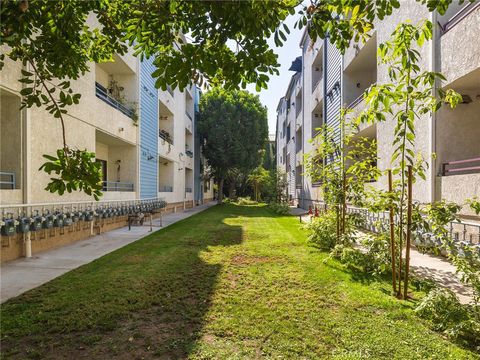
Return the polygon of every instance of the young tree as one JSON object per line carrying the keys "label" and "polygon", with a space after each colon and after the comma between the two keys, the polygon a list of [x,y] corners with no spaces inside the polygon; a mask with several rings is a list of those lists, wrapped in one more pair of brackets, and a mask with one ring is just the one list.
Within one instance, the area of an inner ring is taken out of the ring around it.
{"label": "young tree", "polygon": [[307,174],[311,177],[312,182],[319,182],[324,201],[327,207],[335,212],[337,225],[337,243],[341,243],[344,239],[347,226],[347,203],[361,205],[365,194],[365,184],[378,178],[380,174],[377,166],[376,141],[363,137],[355,136],[356,126],[345,118],[349,111],[342,109],[340,116],[340,135],[337,129],[325,125],[314,140],[315,148],[311,153],[306,155],[305,169]]}
{"label": "young tree", "polygon": [[248,181],[253,185],[254,198],[257,202],[261,200],[261,196],[262,188],[269,183],[271,179],[270,174],[264,167],[260,165],[251,172],[248,176]]}
{"label": "young tree", "polygon": [[[417,177],[425,179],[424,171],[426,164],[422,156],[415,155],[416,123],[421,120],[421,116],[432,113],[437,111],[443,103],[448,103],[453,109],[461,100],[461,96],[451,89],[444,92],[439,90],[439,97],[433,95],[435,80],[446,80],[441,74],[422,70],[418,64],[420,57],[419,49],[425,42],[432,39],[432,24],[429,20],[417,25],[406,22],[398,25],[392,35],[390,40],[380,45],[378,51],[380,59],[380,63],[388,65],[388,74],[391,82],[370,87],[365,96],[367,107],[358,118],[357,122],[370,123],[386,121],[388,115],[395,124],[394,132],[393,151],[391,162],[393,175],[399,175],[398,179],[393,182],[393,193],[390,197],[391,201],[388,207],[393,207],[398,216],[398,246],[401,250],[407,242],[403,295],[406,300],[409,268],[408,257],[412,223],[411,211],[412,196],[407,196],[407,192],[412,192],[407,180],[415,181]],[[399,251],[398,272],[398,297],[402,296],[402,251]]]}
{"label": "young tree", "polygon": [[223,185],[226,177],[236,169],[241,172],[248,173],[262,162],[263,150],[268,134],[267,113],[266,109],[260,102],[259,97],[242,90],[230,91],[217,87],[204,94],[201,99],[198,125],[198,129],[201,141],[204,145],[203,152],[211,169],[212,174],[217,178],[219,185],[218,201],[223,202]]}

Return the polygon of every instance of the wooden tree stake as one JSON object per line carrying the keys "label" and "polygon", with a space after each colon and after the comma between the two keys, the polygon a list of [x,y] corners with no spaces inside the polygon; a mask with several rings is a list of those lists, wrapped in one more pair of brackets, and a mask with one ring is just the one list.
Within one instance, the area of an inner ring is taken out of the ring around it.
{"label": "wooden tree stake", "polygon": [[[397,291],[396,278],[396,263],[395,240],[395,235],[394,212],[394,207],[392,202],[389,213],[390,219],[390,241],[391,251],[392,273],[392,285],[394,295]],[[392,172],[389,168],[388,173],[388,187],[390,194],[393,190]]]}
{"label": "wooden tree stake", "polygon": [[407,207],[407,221],[406,238],[405,269],[404,292],[403,297],[407,300],[408,292],[409,268],[410,256],[411,236],[412,214],[412,167],[410,164],[408,167],[407,192],[408,190]]}

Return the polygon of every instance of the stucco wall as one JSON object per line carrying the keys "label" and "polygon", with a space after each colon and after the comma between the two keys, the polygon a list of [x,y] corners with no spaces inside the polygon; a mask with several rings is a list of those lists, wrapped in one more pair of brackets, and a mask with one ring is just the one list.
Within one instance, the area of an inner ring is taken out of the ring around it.
{"label": "stucco wall", "polygon": [[476,10],[471,13],[446,33],[441,36],[437,50],[437,58],[439,62],[439,69],[448,80],[441,85],[445,86],[463,76],[480,67],[480,42],[478,38],[478,33],[480,21],[480,6],[477,6]]}

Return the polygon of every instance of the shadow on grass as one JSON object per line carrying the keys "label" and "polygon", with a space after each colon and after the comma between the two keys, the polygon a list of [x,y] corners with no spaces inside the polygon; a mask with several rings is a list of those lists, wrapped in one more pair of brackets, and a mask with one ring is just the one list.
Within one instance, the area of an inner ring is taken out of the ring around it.
{"label": "shadow on grass", "polygon": [[242,213],[233,210],[226,213],[221,207],[214,207],[198,215],[193,216],[114,252],[7,302],[2,304],[1,345],[3,356],[10,358],[64,358],[68,359],[97,358],[131,359],[136,358],[182,359],[187,357],[200,337],[205,315],[209,308],[222,264],[203,260],[202,253],[210,251],[215,247],[225,247],[240,244],[243,238],[242,227],[225,224],[225,219]]}

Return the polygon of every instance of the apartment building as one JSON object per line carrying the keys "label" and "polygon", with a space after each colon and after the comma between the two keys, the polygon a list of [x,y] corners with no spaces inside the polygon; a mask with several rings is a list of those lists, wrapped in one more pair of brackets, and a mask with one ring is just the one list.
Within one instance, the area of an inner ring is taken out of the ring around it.
{"label": "apartment building", "polygon": [[[71,216],[76,211],[101,211],[158,199],[165,200],[167,204],[166,211],[179,211],[213,200],[213,180],[203,176],[199,146],[195,146],[195,110],[198,106],[200,92],[196,86],[192,85],[183,90],[169,88],[165,91],[156,89],[151,74],[155,70],[152,59],[141,61],[130,53],[123,55],[115,55],[113,61],[99,64],[90,63],[90,71],[77,80],[70,82],[74,91],[81,94],[80,104],[71,106],[64,117],[66,125],[66,142],[71,147],[95,152],[97,161],[101,162],[103,173],[103,196],[98,203],[83,192],[66,193],[62,196],[44,190],[51,177],[39,168],[45,161],[42,154],[54,154],[63,145],[60,120],[55,118],[42,108],[34,107],[20,110],[22,85],[18,80],[21,76],[22,64],[7,59],[0,75],[0,226],[2,230],[2,242],[1,261],[9,260],[25,255],[25,232],[16,229],[11,235],[4,231],[6,219],[18,220],[24,217],[32,218],[37,214],[46,218],[48,213],[58,217]],[[40,234],[35,233],[31,248],[35,252],[84,238],[96,233],[126,225],[126,212],[118,212],[116,217],[100,217],[96,220],[63,228],[63,222],[56,222],[52,229],[43,227]]]}
{"label": "apartment building", "polygon": [[[414,23],[428,18],[435,25],[434,40],[422,47],[420,65],[422,69],[444,73],[447,80],[437,84],[437,88],[447,89],[451,88],[463,95],[463,102],[454,109],[443,107],[435,115],[425,114],[417,123],[417,145],[414,151],[423,155],[429,166],[426,180],[414,183],[414,196],[418,201],[427,202],[444,199],[462,204],[467,199],[480,195],[480,43],[476,37],[480,24],[480,3],[452,4],[446,14],[429,13],[424,6],[413,0],[406,0],[390,17],[377,23],[367,43],[352,44],[343,55],[327,40],[319,39],[313,43],[305,31],[300,44],[301,58],[301,69],[296,68],[286,91],[277,108],[277,165],[286,171],[289,184],[289,195],[293,204],[306,208],[321,198],[320,189],[304,174],[303,155],[310,153],[315,145],[311,141],[320,126],[326,124],[336,130],[338,143],[340,139],[339,113],[342,106],[351,109],[351,119],[365,109],[364,92],[371,84],[388,82],[387,65],[378,65],[376,57],[378,45],[389,39],[391,33],[400,22],[410,20]],[[381,171],[390,168],[394,121],[388,117],[386,122],[370,125],[363,125],[355,136],[368,137],[377,141],[378,166]],[[383,189],[387,188],[387,180],[384,175],[379,181],[370,185]],[[466,215],[473,215],[466,210]]]}

